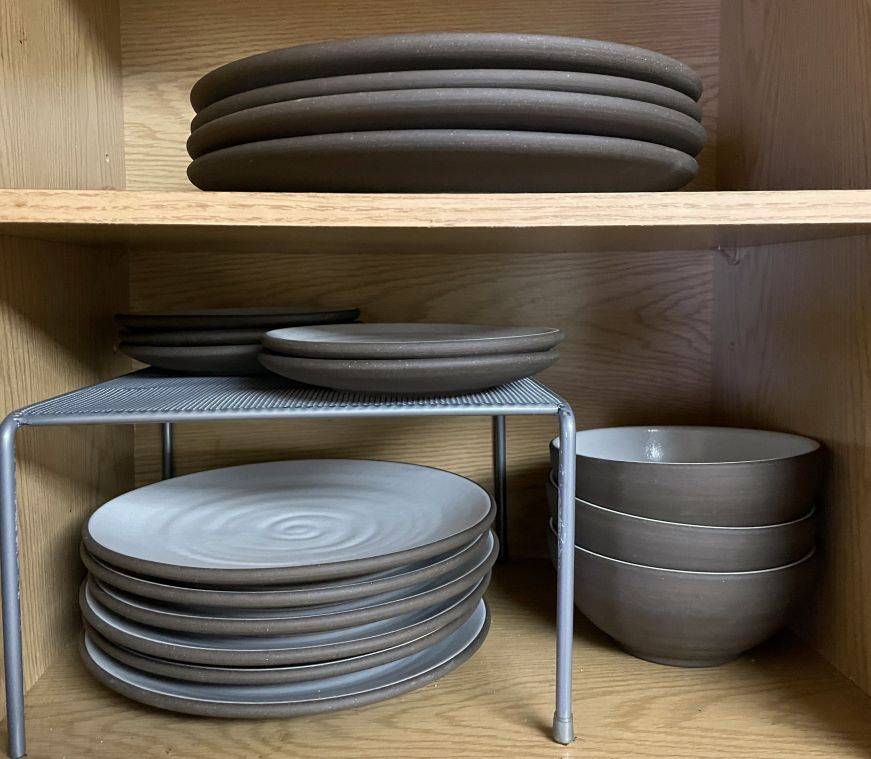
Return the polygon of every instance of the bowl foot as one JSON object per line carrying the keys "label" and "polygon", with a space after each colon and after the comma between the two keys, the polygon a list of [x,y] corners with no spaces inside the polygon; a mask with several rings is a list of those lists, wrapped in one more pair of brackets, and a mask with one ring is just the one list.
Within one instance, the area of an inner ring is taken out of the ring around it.
{"label": "bowl foot", "polygon": [[725,664],[737,658],[740,654],[731,654],[724,657],[703,660],[674,658],[663,657],[633,649],[622,647],[625,652],[637,658],[657,664],[668,666],[686,668],[702,668],[718,666]]}

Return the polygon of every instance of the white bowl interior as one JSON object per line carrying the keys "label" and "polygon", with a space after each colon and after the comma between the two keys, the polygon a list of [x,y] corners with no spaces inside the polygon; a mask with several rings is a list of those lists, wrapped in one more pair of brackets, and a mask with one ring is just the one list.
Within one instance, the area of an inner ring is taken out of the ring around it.
{"label": "white bowl interior", "polygon": [[[618,427],[586,430],[576,433],[576,454],[583,457],[622,462],[678,464],[733,463],[767,461],[803,455],[819,448],[819,444],[814,440],[793,434],[751,429],[721,427],[677,426],[645,427]],[[552,442],[559,448],[559,438]]]}

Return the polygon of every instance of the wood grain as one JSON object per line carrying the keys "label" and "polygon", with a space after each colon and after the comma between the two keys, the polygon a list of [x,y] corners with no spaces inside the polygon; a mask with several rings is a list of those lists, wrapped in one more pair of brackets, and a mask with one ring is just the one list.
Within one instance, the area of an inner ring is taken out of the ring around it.
{"label": "wood grain", "polygon": [[118,189],[124,187],[124,157],[121,104],[121,81],[118,0],[4,0],[0,8],[0,187]]}
{"label": "wood grain", "polygon": [[[871,314],[867,302],[871,273],[871,237],[726,251],[715,267],[715,401],[724,422],[794,430],[820,439],[829,447],[831,464],[825,502],[821,575],[814,608],[801,628],[812,644],[842,671],[871,693],[871,507],[871,465],[868,398],[871,381]],[[783,3],[741,0],[723,4],[721,178],[725,189],[865,188],[871,186],[871,97],[867,85],[871,72],[871,6],[864,0],[821,4],[806,0]]]}
{"label": "wood grain", "polygon": [[531,4],[522,0],[449,0],[406,3],[384,0],[348,3],[337,0],[299,0],[290,11],[284,0],[253,0],[246,3],[243,15],[233,0],[122,0],[122,25],[127,183],[129,189],[174,189],[195,191],[185,174],[189,159],[184,146],[193,113],[189,104],[189,89],[200,76],[218,65],[266,49],[333,38],[417,31],[516,31],[592,37],[645,46],[679,58],[695,68],[704,79],[703,122],[709,134],[709,145],[700,157],[701,172],[692,189],[713,189],[717,122],[719,7],[718,0],[662,0],[653,10],[645,0],[613,0],[606,5],[590,0],[548,0]]}
{"label": "wood grain", "polygon": [[[359,256],[351,250],[329,256],[207,253],[138,252],[131,254],[131,305],[138,309],[301,303],[360,305],[365,320],[533,324],[558,326],[566,332],[559,363],[540,377],[572,402],[582,427],[646,421],[701,421],[710,411],[710,255],[693,251],[632,255],[519,253],[506,258],[499,253],[444,256],[423,254]],[[185,425],[178,426],[179,471],[290,456],[342,456],[404,459],[448,468],[489,483],[489,425],[483,420],[431,420]],[[557,433],[553,419],[509,420],[509,447],[515,535],[519,552],[544,550],[540,530],[528,529],[541,510],[548,441]],[[158,477],[158,449],[155,431],[142,431],[137,448],[137,478],[141,483]]]}
{"label": "wood grain", "polygon": [[621,756],[643,759],[833,759],[864,759],[871,751],[871,700],[814,654],[788,636],[721,668],[690,670],[653,665],[627,656],[580,618],[576,638],[574,710],[578,740],[567,748],[556,745],[549,738],[553,691],[553,572],[544,563],[526,562],[499,567],[488,595],[494,622],[484,647],[461,668],[435,684],[390,701],[357,710],[295,719],[266,721],[212,720],[162,712],[128,701],[98,684],[83,670],[74,647],[68,648],[28,696],[29,756],[35,759],[115,759],[119,756],[246,759],[315,759],[328,754],[375,759],[502,756],[529,759],[610,759]]}
{"label": "wood grain", "polygon": [[[114,353],[111,314],[126,303],[128,273],[124,254],[75,249],[60,245],[0,237],[0,390],[0,415],[4,416],[15,408],[115,375],[131,365],[129,360]],[[35,681],[79,624],[69,601],[75,593],[80,572],[77,551],[81,521],[98,503],[130,487],[132,480],[132,435],[129,428],[88,428],[24,430],[19,433],[18,466],[23,625],[27,685]]]}

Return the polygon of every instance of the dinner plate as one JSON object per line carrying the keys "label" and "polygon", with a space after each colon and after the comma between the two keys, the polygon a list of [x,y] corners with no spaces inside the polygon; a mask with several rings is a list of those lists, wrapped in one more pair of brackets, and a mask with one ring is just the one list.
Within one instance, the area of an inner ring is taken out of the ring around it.
{"label": "dinner plate", "polygon": [[115,316],[116,324],[124,328],[140,330],[166,330],[262,328],[266,329],[296,325],[335,323],[355,321],[360,315],[359,309],[325,309],[314,306],[283,306],[277,307],[224,308],[183,311],[163,311],[144,313],[122,313]]}
{"label": "dinner plate", "polygon": [[483,642],[489,629],[489,611],[483,602],[470,618],[443,641],[401,659],[360,671],[314,681],[267,685],[217,685],[180,681],[137,670],[109,656],[84,635],[80,649],[86,668],[101,682],[125,696],[159,708],[206,716],[264,718],[311,714],[361,706],[401,694],[430,683],[451,671],[470,658]]}
{"label": "dinner plate", "polygon": [[233,345],[178,346],[135,345],[121,341],[119,348],[125,354],[141,362],[165,370],[201,375],[242,376],[254,375],[263,373],[263,368],[258,359],[260,348],[259,344]]}
{"label": "dinner plate", "polygon": [[108,655],[124,664],[140,671],[184,681],[217,684],[246,685],[257,685],[312,681],[363,670],[399,659],[435,645],[457,630],[475,610],[474,609],[433,632],[405,643],[372,653],[335,660],[296,665],[265,667],[224,667],[182,663],[137,653],[124,648],[113,643],[86,624],[85,629],[91,641]]}
{"label": "dinner plate", "polygon": [[495,546],[490,554],[473,566],[459,568],[449,575],[409,589],[398,590],[352,601],[313,607],[262,610],[194,609],[137,597],[103,585],[93,577],[87,580],[89,593],[102,606],[127,619],[166,630],[174,630],[195,634],[265,636],[314,632],[358,626],[431,607],[440,602],[458,597],[479,583],[495,563],[497,553]]}
{"label": "dinner plate", "polygon": [[459,567],[470,564],[489,555],[493,548],[494,536],[488,531],[469,544],[434,559],[427,559],[390,570],[354,578],[300,585],[263,587],[229,590],[215,587],[172,585],[150,578],[133,575],[108,565],[93,557],[82,547],[80,554],[86,569],[103,584],[146,598],[193,607],[252,609],[313,606],[341,602],[407,588],[442,577]]}
{"label": "dinner plate", "polygon": [[411,71],[394,71],[366,74],[354,74],[286,82],[241,92],[209,105],[198,113],[191,122],[191,131],[219,117],[257,106],[303,98],[359,92],[372,92],[388,90],[470,87],[534,89],[604,95],[652,103],[684,113],[701,122],[701,111],[699,105],[687,95],[671,88],[635,79],[582,72],[486,68],[482,69],[443,69]]}
{"label": "dinner plate", "polygon": [[195,111],[199,111],[211,103],[242,91],[284,82],[318,77],[390,71],[450,68],[515,68],[587,72],[627,77],[655,83],[678,90],[698,101],[702,91],[701,79],[689,66],[673,58],[642,48],[610,42],[563,36],[525,34],[466,32],[450,33],[401,34],[340,40],[293,46],[257,54],[228,63],[208,73],[193,85],[190,99]]}
{"label": "dinner plate", "polygon": [[629,192],[676,190],[694,179],[699,167],[693,156],[673,148],[641,141],[591,135],[483,130],[392,130],[318,135],[264,141],[222,149],[197,158],[187,168],[191,183],[203,190],[270,191],[375,192]]}
{"label": "dinner plate", "polygon": [[466,595],[419,611],[356,627],[311,633],[279,636],[216,636],[185,633],[146,626],[124,618],[101,606],[87,590],[84,582],[80,590],[79,601],[84,621],[113,643],[138,653],[174,661],[214,666],[239,667],[269,667],[332,661],[384,650],[429,635],[472,611],[483,596],[490,578],[486,577]]}
{"label": "dinner plate", "polygon": [[128,345],[177,346],[202,346],[241,345],[259,343],[264,333],[272,328],[267,327],[258,329],[174,330],[159,331],[147,330],[124,330],[119,333],[119,340]]}
{"label": "dinner plate", "polygon": [[299,382],[342,390],[376,393],[417,394],[443,394],[475,391],[499,385],[538,373],[554,364],[560,355],[554,350],[522,354],[441,358],[365,360],[299,358],[264,352],[258,358],[269,370]]}
{"label": "dinner plate", "polygon": [[630,139],[666,145],[694,156],[704,147],[706,132],[699,122],[683,113],[654,104],[609,96],[527,89],[483,88],[435,88],[431,89],[350,93],[286,101],[250,108],[218,118],[195,130],[187,139],[187,149],[192,159],[223,148],[254,142],[319,134],[386,130],[443,129],[501,130],[596,135]]}
{"label": "dinner plate", "polygon": [[262,338],[263,345],[271,351],[290,356],[316,358],[380,359],[415,358],[432,358],[537,352],[549,350],[563,340],[563,333],[556,328],[538,327],[515,327],[463,324],[372,323],[289,328],[269,331]]}
{"label": "dinner plate", "polygon": [[86,550],[109,564],[144,575],[187,583],[229,586],[307,582],[360,575],[434,557],[466,544],[489,528],[495,512],[490,495],[476,483],[453,473],[418,465],[383,461],[315,459],[273,462],[222,468],[172,478],[124,493],[95,510],[82,529]]}

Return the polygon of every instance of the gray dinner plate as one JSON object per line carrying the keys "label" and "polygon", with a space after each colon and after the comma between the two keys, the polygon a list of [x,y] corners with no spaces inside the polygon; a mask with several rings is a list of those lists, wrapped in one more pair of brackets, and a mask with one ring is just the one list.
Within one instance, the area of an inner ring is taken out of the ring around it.
{"label": "gray dinner plate", "polygon": [[133,345],[122,341],[118,347],[122,352],[139,361],[161,369],[198,375],[241,376],[263,374],[263,368],[257,359],[260,348],[259,344],[235,345],[172,346],[146,345]]}
{"label": "gray dinner plate", "polygon": [[430,129],[340,133],[270,140],[225,148],[197,158],[188,166],[188,178],[199,189],[219,191],[430,192],[629,192],[676,190],[691,181],[699,170],[696,160],[685,152],[653,143],[612,137],[544,132]]}
{"label": "gray dinner plate", "polygon": [[169,330],[262,328],[266,329],[297,325],[351,322],[360,317],[359,309],[325,309],[315,306],[282,306],[203,309],[179,311],[159,311],[144,313],[122,313],[115,316],[116,324],[124,328],[138,330]]}
{"label": "gray dinner plate", "polygon": [[197,114],[191,122],[191,131],[217,118],[249,108],[303,98],[359,92],[372,92],[390,90],[468,87],[534,89],[604,95],[652,103],[681,112],[701,122],[701,108],[692,98],[674,89],[635,79],[583,72],[487,68],[482,69],[443,69],[411,71],[394,71],[366,74],[358,74],[285,82],[238,93],[208,106]]}
{"label": "gray dinner plate", "polygon": [[507,33],[450,32],[401,34],[340,40],[293,46],[261,53],[231,62],[209,72],[193,85],[190,99],[195,111],[236,93],[278,83],[319,77],[391,71],[449,68],[515,68],[587,72],[627,77],[655,83],[678,90],[698,101],[702,91],[701,79],[689,66],[673,58],[642,48],[610,42],[563,36]]}
{"label": "gray dinner plate", "polygon": [[160,708],[204,716],[238,718],[270,718],[312,714],[356,707],[393,697],[430,683],[448,673],[470,658],[485,640],[489,627],[489,611],[482,601],[478,609],[454,632],[439,643],[398,660],[355,672],[314,681],[267,685],[220,685],[186,682],[141,671],[112,658],[84,635],[80,649],[85,666],[98,680],[126,697]]}
{"label": "gray dinner plate", "polygon": [[610,96],[526,89],[470,88],[435,88],[431,89],[363,92],[300,99],[259,106],[223,116],[195,130],[187,140],[187,151],[193,159],[216,150],[254,142],[319,134],[388,130],[439,129],[501,130],[596,135],[644,141],[668,146],[694,156],[704,147],[706,132],[699,122],[683,113],[654,104]]}
{"label": "gray dinner plate", "polygon": [[241,345],[259,343],[264,334],[270,327],[258,328],[260,329],[172,330],[157,331],[151,330],[122,330],[119,334],[119,340],[126,345],[177,346],[208,346]]}
{"label": "gray dinner plate", "polygon": [[152,578],[138,576],[108,565],[92,556],[81,546],[80,555],[87,570],[103,584],[145,598],[192,607],[259,609],[314,606],[349,601],[359,598],[407,588],[439,578],[461,566],[472,563],[490,554],[495,537],[488,531],[469,544],[434,559],[427,559],[390,570],[354,578],[280,587],[268,586],[245,589],[239,588],[230,590],[216,587],[168,584]]}
{"label": "gray dinner plate", "polygon": [[534,353],[441,358],[367,360],[298,358],[264,352],[258,357],[264,366],[271,371],[299,382],[342,390],[376,393],[419,394],[472,392],[499,385],[538,373],[554,364],[560,356],[555,349]]}
{"label": "gray dinner plate", "polygon": [[301,608],[237,610],[227,608],[215,609],[193,608],[140,598],[103,585],[91,576],[87,581],[89,594],[102,606],[127,619],[165,630],[173,630],[195,634],[261,636],[292,634],[354,627],[431,607],[440,602],[459,597],[476,585],[489,573],[496,559],[495,540],[491,553],[474,565],[461,567],[444,577],[413,587],[337,604]]}
{"label": "gray dinner plate", "polygon": [[400,659],[437,644],[457,630],[475,610],[471,608],[469,612],[431,633],[399,645],[371,653],[337,660],[285,666],[243,667],[224,667],[181,663],[136,653],[111,642],[86,623],[85,630],[92,642],[108,655],[124,664],[140,671],[183,681],[216,684],[243,685],[259,685],[314,681],[358,671]]}
{"label": "gray dinner plate", "polygon": [[356,627],[311,633],[278,636],[217,636],[179,632],[146,626],[117,615],[97,602],[83,583],[80,590],[79,603],[84,621],[113,643],[135,652],[165,660],[224,667],[270,667],[333,661],[380,651],[415,640],[438,630],[471,612],[482,598],[490,579],[486,576],[477,586],[465,595],[419,611]]}
{"label": "gray dinner plate", "polygon": [[540,327],[510,327],[464,324],[371,323],[290,328],[268,331],[262,338],[263,345],[270,350],[283,355],[312,358],[380,359],[461,357],[546,351],[556,346],[563,338],[563,333],[556,328]]}
{"label": "gray dinner plate", "polygon": [[270,462],[214,469],[171,478],[124,493],[99,507],[84,524],[82,538],[88,552],[109,564],[139,574],[176,582],[225,587],[303,583],[367,574],[442,555],[469,543],[491,526],[495,510],[490,494],[476,483],[453,473],[418,465],[386,461],[315,459]]}

